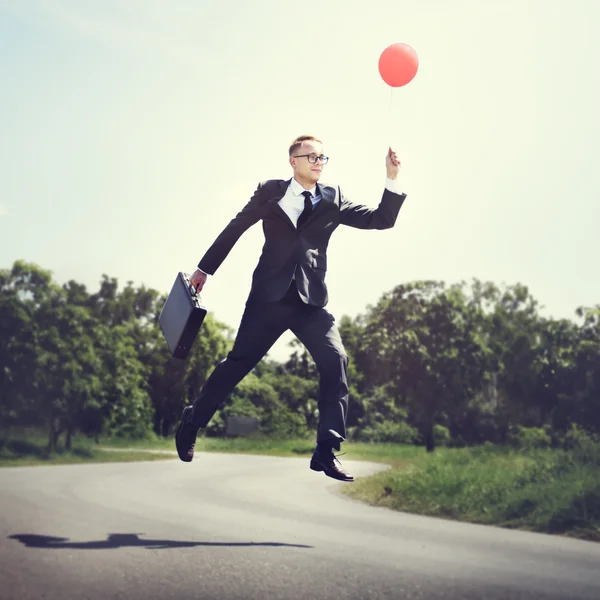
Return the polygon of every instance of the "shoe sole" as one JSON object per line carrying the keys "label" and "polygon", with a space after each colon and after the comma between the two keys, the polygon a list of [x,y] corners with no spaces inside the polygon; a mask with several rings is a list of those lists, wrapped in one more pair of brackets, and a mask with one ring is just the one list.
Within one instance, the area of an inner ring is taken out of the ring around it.
{"label": "shoe sole", "polygon": [[184,423],[185,416],[187,411],[193,408],[189,406],[184,408],[182,413],[182,417],[180,425],[176,433],[176,447],[178,455],[181,461],[186,462],[191,462],[193,459],[193,454],[192,457],[184,456],[180,453],[177,441]]}

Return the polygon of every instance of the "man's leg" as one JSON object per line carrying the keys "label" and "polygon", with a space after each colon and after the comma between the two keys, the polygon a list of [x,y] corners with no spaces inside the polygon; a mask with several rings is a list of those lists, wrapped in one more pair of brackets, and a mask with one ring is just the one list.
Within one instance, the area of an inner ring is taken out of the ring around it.
{"label": "man's leg", "polygon": [[334,318],[329,312],[322,308],[307,307],[304,315],[295,321],[292,331],[304,345],[314,360],[318,370],[320,379],[318,403],[320,417],[317,435],[317,442],[328,441],[337,442],[345,440],[346,431],[345,429],[348,406],[348,388],[347,371],[348,359]]}
{"label": "man's leg", "polygon": [[288,327],[290,307],[281,302],[247,305],[232,349],[225,360],[214,369],[191,406],[184,408],[181,422],[175,436],[178,455],[183,462],[192,462],[196,439],[199,428],[205,427],[231,391],[262,358],[281,335]]}
{"label": "man's leg", "polygon": [[328,476],[345,481],[353,481],[353,477],[345,471],[333,454],[333,449],[340,450],[340,442],[345,440],[346,433],[346,417],[348,409],[348,386],[347,373],[348,359],[334,317],[323,308],[306,307],[298,315],[291,330],[305,346],[315,361],[320,379],[318,403],[319,411],[319,423],[317,433],[317,448],[311,462],[311,468],[325,472]]}
{"label": "man's leg", "polygon": [[273,345],[288,327],[285,308],[277,303],[264,303],[247,306],[241,321],[233,347],[226,358],[216,366],[194,401],[192,416],[189,422],[198,428],[205,428],[222,403],[234,388],[266,354]]}

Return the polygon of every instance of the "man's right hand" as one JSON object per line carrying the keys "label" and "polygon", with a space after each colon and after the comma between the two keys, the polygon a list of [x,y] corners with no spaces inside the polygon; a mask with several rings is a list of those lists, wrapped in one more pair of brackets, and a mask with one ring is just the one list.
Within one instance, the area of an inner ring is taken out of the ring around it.
{"label": "man's right hand", "polygon": [[198,269],[190,276],[190,284],[195,288],[197,293],[201,292],[207,279],[207,274],[202,271]]}

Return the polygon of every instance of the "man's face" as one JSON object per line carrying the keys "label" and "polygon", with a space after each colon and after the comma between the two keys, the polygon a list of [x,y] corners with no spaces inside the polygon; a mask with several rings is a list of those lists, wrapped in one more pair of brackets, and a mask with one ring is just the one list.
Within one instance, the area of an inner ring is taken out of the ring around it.
{"label": "man's face", "polygon": [[315,157],[323,156],[323,149],[321,143],[314,141],[305,141],[290,159],[290,163],[294,171],[294,176],[297,181],[301,182],[311,182],[316,183],[319,179],[324,165],[322,161],[310,162]]}

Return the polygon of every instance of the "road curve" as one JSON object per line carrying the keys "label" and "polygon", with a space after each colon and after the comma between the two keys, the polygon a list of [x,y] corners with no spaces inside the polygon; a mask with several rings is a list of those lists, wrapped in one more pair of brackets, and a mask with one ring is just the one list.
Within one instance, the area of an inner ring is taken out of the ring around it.
{"label": "road curve", "polygon": [[[422,517],[364,505],[338,494],[342,485],[308,469],[308,459],[202,453],[190,464],[172,461],[9,468],[0,469],[0,599],[5,600],[128,599],[277,600],[300,599],[314,600],[431,599],[459,600],[516,599],[600,599],[600,545],[589,542]],[[346,461],[346,467],[361,477],[383,467],[368,463]]]}

